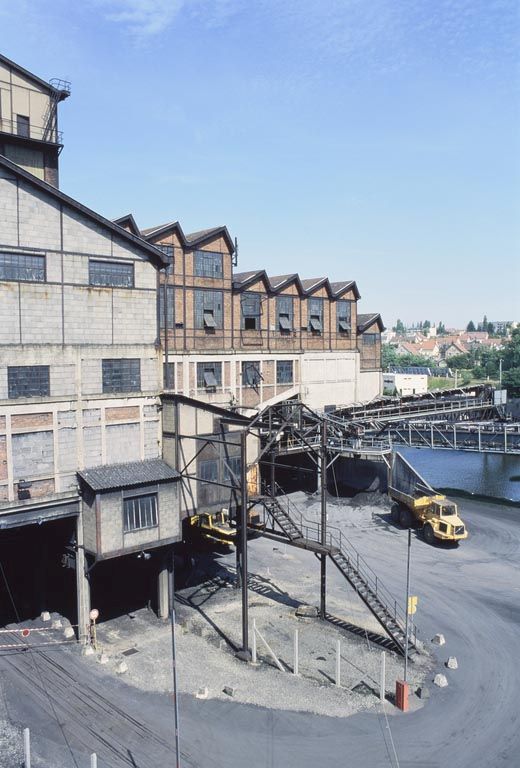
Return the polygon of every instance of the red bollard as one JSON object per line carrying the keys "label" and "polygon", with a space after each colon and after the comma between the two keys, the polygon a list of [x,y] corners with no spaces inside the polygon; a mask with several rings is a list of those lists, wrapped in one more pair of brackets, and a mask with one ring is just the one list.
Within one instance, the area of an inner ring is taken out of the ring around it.
{"label": "red bollard", "polygon": [[401,680],[396,680],[396,705],[402,712],[407,712],[409,707],[408,700],[409,691],[409,687],[408,683]]}

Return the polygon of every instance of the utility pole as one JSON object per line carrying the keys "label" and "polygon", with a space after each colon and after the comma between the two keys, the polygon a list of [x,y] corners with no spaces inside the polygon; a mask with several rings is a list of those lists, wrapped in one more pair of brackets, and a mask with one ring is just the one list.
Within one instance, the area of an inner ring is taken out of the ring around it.
{"label": "utility pole", "polygon": [[180,742],[179,733],[179,719],[178,696],[177,678],[176,655],[175,620],[175,605],[174,590],[175,586],[174,571],[174,550],[172,546],[171,555],[171,562],[169,572],[169,610],[171,622],[172,656],[173,688],[174,710],[174,721],[175,751],[176,757],[175,768],[181,768]]}
{"label": "utility pole", "polygon": [[410,570],[411,548],[411,537],[412,533],[409,527],[408,532],[407,561],[407,571],[406,594],[405,611],[406,609],[405,628],[405,646],[404,669],[404,682],[407,683],[408,663],[409,626],[409,608],[410,586]]}
{"label": "utility pole", "polygon": [[[327,476],[327,426],[326,421],[324,418],[321,427],[320,466],[321,496],[321,538],[320,543],[324,548],[326,545],[327,510],[326,508]],[[320,556],[320,568],[321,574],[320,583],[320,618],[325,620],[326,608],[326,566],[327,556],[326,552],[322,552]]]}
{"label": "utility pole", "polygon": [[500,358],[499,361],[499,384],[500,390],[502,387],[502,358]]}

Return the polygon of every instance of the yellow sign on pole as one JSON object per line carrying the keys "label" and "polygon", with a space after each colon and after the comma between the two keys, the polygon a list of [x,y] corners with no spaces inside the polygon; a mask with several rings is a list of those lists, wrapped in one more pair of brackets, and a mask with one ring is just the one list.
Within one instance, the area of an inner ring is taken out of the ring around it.
{"label": "yellow sign on pole", "polygon": [[408,599],[408,615],[412,615],[416,613],[418,601],[418,597],[416,596],[410,596]]}

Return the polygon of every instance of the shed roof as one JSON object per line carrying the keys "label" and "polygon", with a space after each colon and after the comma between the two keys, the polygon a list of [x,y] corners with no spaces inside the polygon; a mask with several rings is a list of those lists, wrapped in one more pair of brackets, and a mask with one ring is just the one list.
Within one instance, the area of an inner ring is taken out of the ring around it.
{"label": "shed roof", "polygon": [[148,460],[99,466],[78,472],[78,475],[93,492],[133,487],[150,483],[158,483],[171,481],[179,479],[180,475],[178,471],[172,468],[160,459],[152,459]]}

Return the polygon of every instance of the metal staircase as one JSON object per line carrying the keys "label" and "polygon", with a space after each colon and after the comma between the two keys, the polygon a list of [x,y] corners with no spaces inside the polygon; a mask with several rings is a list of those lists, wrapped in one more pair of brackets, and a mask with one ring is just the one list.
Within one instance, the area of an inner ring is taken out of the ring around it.
{"label": "metal staircase", "polygon": [[[400,653],[405,654],[405,613],[398,605],[396,600],[384,586],[363,558],[339,529],[327,526],[325,543],[322,542],[320,523],[306,520],[293,502],[286,496],[268,496],[256,497],[252,502],[263,506],[267,517],[271,519],[272,528],[264,531],[265,535],[282,538],[293,546],[309,550],[319,554],[327,554],[334,564],[353,588],[392,640]],[[415,626],[409,639],[409,652],[415,649],[416,643]],[[281,532],[276,531],[277,525]]]}
{"label": "metal staircase", "polygon": [[50,81],[53,91],[51,92],[45,113],[43,117],[43,128],[42,139],[45,141],[59,142],[60,138],[57,129],[57,104],[65,98],[70,95],[71,85],[69,81],[54,78]]}

